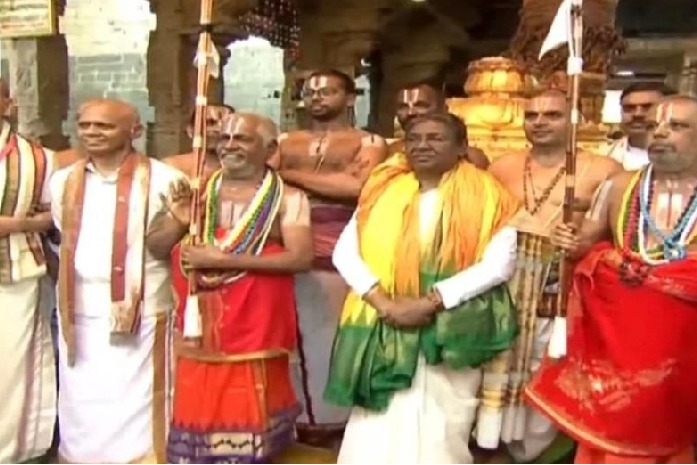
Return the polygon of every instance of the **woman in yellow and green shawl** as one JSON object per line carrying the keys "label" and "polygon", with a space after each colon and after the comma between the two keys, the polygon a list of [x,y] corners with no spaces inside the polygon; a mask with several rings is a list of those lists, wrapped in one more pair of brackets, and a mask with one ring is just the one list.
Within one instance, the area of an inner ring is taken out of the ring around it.
{"label": "woman in yellow and green shawl", "polygon": [[518,202],[492,176],[466,162],[466,127],[453,115],[429,115],[411,119],[405,130],[405,156],[395,156],[375,169],[361,193],[358,209],[339,239],[333,257],[336,268],[352,289],[346,300],[333,349],[330,373],[325,394],[326,400],[352,408],[338,463],[472,463],[468,442],[475,419],[481,380],[481,365],[509,347],[517,333],[515,313],[505,283],[515,268],[516,232],[508,223],[518,210]]}

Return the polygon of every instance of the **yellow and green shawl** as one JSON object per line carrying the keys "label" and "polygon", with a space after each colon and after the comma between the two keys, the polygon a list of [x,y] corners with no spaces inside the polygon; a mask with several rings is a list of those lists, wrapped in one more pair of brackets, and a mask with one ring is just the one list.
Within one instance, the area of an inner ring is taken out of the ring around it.
{"label": "yellow and green shawl", "polygon": [[[439,186],[443,207],[432,243],[423,245],[419,236],[419,183],[403,156],[395,156],[375,169],[361,193],[357,213],[361,256],[373,273],[379,278],[381,287],[393,295],[424,296],[436,282],[447,278],[479,261],[492,236],[509,222],[518,210],[519,202],[490,175],[463,161],[443,177]],[[424,327],[406,330],[394,328],[382,322],[374,309],[353,292],[347,296],[332,350],[331,365],[324,399],[341,406],[360,406],[375,411],[385,410],[394,391],[410,388],[420,353],[432,365],[443,364],[455,369],[479,366],[510,346],[517,333],[516,314],[505,283],[455,308],[440,312],[432,323]]]}

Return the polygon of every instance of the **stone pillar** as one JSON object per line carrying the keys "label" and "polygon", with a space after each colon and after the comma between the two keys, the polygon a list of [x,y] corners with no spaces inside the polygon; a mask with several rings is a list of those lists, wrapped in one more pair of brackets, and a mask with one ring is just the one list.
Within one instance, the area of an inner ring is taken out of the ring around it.
{"label": "stone pillar", "polygon": [[176,1],[169,2],[151,1],[151,9],[157,16],[157,28],[150,33],[147,55],[147,84],[150,104],[154,109],[154,123],[148,123],[147,153],[157,159],[184,152],[190,144],[185,129],[187,116],[189,85],[189,69],[192,65],[190,59],[190,46],[181,34],[183,8],[177,8]]}
{"label": "stone pillar", "polygon": [[286,50],[283,57],[283,67],[285,80],[280,102],[281,106],[280,130],[283,132],[289,132],[299,129],[298,114],[299,95],[295,80],[296,76],[297,57],[293,54]]}
{"label": "stone pillar", "polygon": [[[462,25],[443,15],[439,11],[425,3],[417,3],[397,10],[380,23],[382,81],[379,90],[377,116],[377,130],[385,136],[392,136],[395,130],[395,96],[399,89],[406,85],[421,81],[443,81],[446,69],[453,60],[452,50],[465,50],[469,44],[469,36]],[[463,5],[463,9],[471,8]]]}
{"label": "stone pillar", "polygon": [[50,149],[61,150],[69,148],[69,140],[63,133],[63,122],[67,118],[69,102],[68,57],[67,44],[63,34],[36,38],[11,40],[9,46],[9,85],[17,110],[17,129],[19,133],[28,138],[39,142]]}
{"label": "stone pillar", "polygon": [[[149,0],[152,12],[157,15],[157,28],[150,35],[147,58],[148,74],[147,78],[150,105],[155,108],[155,122],[148,125],[148,155],[160,158],[190,150],[190,143],[186,129],[194,99],[196,87],[196,69],[193,63],[197,40],[192,40],[198,28],[200,3],[186,0]],[[210,86],[209,98],[212,103],[223,102],[222,70],[229,56],[226,46],[235,38],[243,37],[235,19],[256,5],[255,0],[216,0],[213,5],[214,41],[219,40],[218,47],[224,46],[225,50],[219,49],[221,56],[221,79],[213,81]],[[192,89],[192,74],[194,80]]]}
{"label": "stone pillar", "polygon": [[362,59],[369,55],[376,41],[380,29],[379,12],[382,5],[387,4],[388,0],[375,0],[368,6],[361,0],[345,0],[339,3],[328,1],[317,4],[315,8],[299,9],[298,18],[300,30],[299,40],[301,53],[297,59],[288,57],[284,67],[287,71],[284,95],[282,101],[283,127],[287,130],[308,127],[309,120],[297,97],[297,87],[310,72],[320,69],[332,68],[343,72],[355,78]]}
{"label": "stone pillar", "polygon": [[[231,51],[227,48],[234,40],[234,38],[215,34],[213,40],[220,58],[219,69],[219,77],[214,79],[209,77],[208,102],[211,104],[220,104],[225,103],[224,94],[224,69],[231,55]],[[188,51],[191,64],[189,72],[189,93],[192,98],[189,104],[189,111],[193,108],[194,103],[193,98],[196,93],[198,72],[196,67],[193,63],[196,55],[199,37],[197,33],[185,34],[189,49]]]}
{"label": "stone pillar", "polygon": [[691,51],[686,51],[680,81],[679,92],[685,94],[697,97],[697,50],[689,50]]}

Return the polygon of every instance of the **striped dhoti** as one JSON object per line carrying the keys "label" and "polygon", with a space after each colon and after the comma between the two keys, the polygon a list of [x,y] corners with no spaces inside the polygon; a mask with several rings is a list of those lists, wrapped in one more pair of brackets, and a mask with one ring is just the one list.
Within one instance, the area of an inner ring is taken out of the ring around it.
{"label": "striped dhoti", "polygon": [[505,352],[485,366],[478,423],[477,440],[482,448],[497,449],[500,440],[506,443],[510,454],[518,461],[531,461],[538,457],[555,439],[556,431],[544,417],[523,404],[522,395],[523,388],[539,365],[550,337],[558,289],[558,265],[554,248],[546,235],[519,230],[516,270],[509,283],[509,288],[517,308],[520,333],[511,350]]}

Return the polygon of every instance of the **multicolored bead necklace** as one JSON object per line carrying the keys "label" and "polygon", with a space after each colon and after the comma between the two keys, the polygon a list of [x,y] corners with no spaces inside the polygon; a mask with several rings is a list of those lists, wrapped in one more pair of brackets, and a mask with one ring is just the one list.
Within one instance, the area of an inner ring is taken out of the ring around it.
{"label": "multicolored bead necklace", "polygon": [[[217,170],[211,177],[206,187],[205,218],[203,232],[203,240],[205,244],[213,245],[227,254],[245,254],[258,255],[262,251],[275,220],[280,209],[284,186],[278,174],[271,170],[267,170],[259,188],[251,201],[242,214],[238,222],[220,239],[216,238],[216,231],[218,216],[219,195],[222,177],[222,170]],[[244,276],[244,271],[236,270],[232,272],[228,271],[221,273],[200,273],[200,283],[208,287],[231,282]]]}
{"label": "multicolored bead necklace", "polygon": [[[650,265],[658,265],[676,260],[684,259],[687,254],[687,246],[690,242],[697,222],[697,189],[692,193],[687,206],[683,211],[672,231],[665,233],[660,230],[651,216],[651,207],[653,200],[654,188],[653,167],[650,165],[634,176],[630,184],[629,194],[625,196],[618,226],[618,234],[621,230],[621,244],[627,254],[638,253],[642,260]],[[647,246],[649,233],[659,240],[660,244],[649,250]]]}

